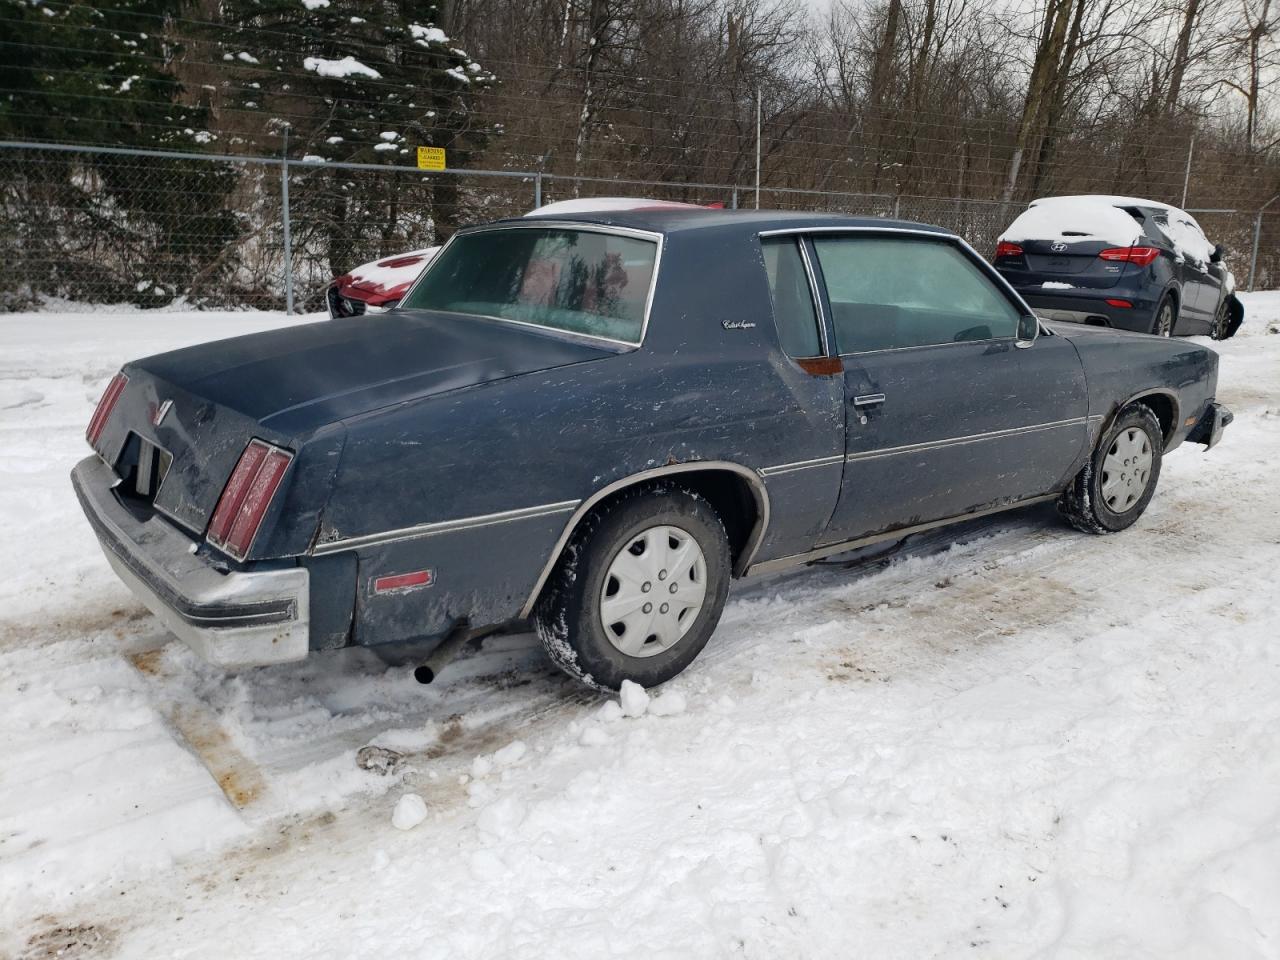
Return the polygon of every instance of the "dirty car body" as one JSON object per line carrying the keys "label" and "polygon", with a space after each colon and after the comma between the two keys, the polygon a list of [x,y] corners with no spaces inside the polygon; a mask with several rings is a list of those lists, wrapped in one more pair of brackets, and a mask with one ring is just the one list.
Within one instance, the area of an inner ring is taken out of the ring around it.
{"label": "dirty car body", "polygon": [[[88,431],[96,452],[73,470],[74,487],[110,561],[122,578],[172,630],[213,662],[235,667],[295,660],[314,650],[444,637],[463,623],[478,628],[526,619],[593,513],[650,484],[688,491],[720,516],[736,577],[768,571],[956,520],[1058,497],[1079,474],[1112,418],[1135,401],[1155,411],[1166,451],[1188,439],[1215,444],[1230,415],[1214,401],[1218,357],[1203,346],[1099,329],[1039,324],[1012,288],[959,238],[937,228],[899,222],[789,213],[644,211],[505,221],[458,232],[396,309],[384,315],[295,327],[215,342],[128,363],[109,388]],[[547,258],[527,257],[513,277],[468,279],[460,260],[549,244],[599,250],[597,297],[612,300],[604,314],[543,308],[547,291],[564,277]],[[924,302],[930,284],[884,276],[896,262],[949,286],[948,301],[966,300],[963,317]],[[504,306],[455,299],[466,282],[494,287],[483,297],[511,296]]]}

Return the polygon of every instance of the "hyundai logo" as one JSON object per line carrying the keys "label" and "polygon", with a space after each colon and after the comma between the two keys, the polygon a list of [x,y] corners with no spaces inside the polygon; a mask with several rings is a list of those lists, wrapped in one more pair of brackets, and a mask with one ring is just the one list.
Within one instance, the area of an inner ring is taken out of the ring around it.
{"label": "hyundai logo", "polygon": [[1051,244],[1051,250],[1056,253],[1061,253],[1067,250],[1067,244],[1061,241],[1057,241]]}

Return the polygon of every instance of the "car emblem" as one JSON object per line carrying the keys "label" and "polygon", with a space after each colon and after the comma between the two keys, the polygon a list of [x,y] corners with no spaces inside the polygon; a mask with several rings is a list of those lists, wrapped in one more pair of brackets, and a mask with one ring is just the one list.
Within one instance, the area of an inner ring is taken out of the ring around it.
{"label": "car emblem", "polygon": [[1061,241],[1057,241],[1051,244],[1051,250],[1056,253],[1060,253],[1067,250],[1067,244]]}
{"label": "car emblem", "polygon": [[722,320],[722,327],[726,330],[731,330],[752,329],[757,325],[754,322],[742,320],[727,320]]}
{"label": "car emblem", "polygon": [[155,411],[152,417],[153,425],[158,427],[172,408],[173,402],[170,398],[163,402]]}

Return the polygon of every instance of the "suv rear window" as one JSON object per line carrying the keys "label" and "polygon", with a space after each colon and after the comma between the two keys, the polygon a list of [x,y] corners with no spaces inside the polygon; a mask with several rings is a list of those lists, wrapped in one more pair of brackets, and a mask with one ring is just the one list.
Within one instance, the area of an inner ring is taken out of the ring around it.
{"label": "suv rear window", "polygon": [[641,341],[645,308],[654,273],[658,244],[653,240],[583,229],[508,227],[458,235],[436,258],[402,306],[487,317],[634,344]]}

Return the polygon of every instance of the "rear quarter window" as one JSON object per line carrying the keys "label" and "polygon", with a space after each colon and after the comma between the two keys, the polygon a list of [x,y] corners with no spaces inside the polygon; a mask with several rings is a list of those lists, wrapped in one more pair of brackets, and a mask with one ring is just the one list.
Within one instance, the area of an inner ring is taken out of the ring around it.
{"label": "rear quarter window", "polygon": [[646,306],[654,275],[658,248],[656,240],[584,229],[511,227],[459,235],[438,255],[403,305],[408,308],[428,309],[500,319],[572,333],[635,344],[641,341]]}

